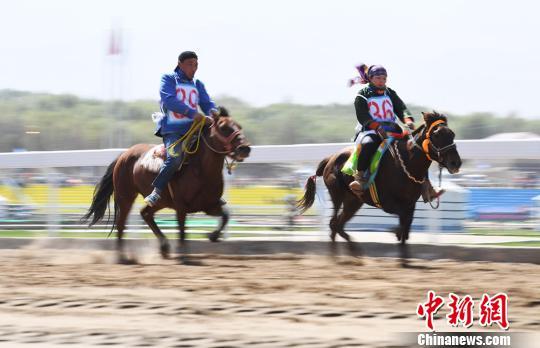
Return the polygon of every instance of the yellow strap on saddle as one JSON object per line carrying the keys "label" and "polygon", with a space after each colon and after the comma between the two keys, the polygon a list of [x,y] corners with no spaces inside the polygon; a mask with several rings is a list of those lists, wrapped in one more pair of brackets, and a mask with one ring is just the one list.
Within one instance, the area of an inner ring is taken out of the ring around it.
{"label": "yellow strap on saddle", "polygon": [[371,196],[373,202],[378,208],[382,208],[378,195],[377,189],[374,181],[369,187],[370,196]]}

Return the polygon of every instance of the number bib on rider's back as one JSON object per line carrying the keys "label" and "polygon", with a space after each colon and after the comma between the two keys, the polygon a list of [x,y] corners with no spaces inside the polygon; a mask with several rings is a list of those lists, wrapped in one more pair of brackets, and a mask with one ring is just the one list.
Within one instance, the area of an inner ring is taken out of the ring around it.
{"label": "number bib on rider's back", "polygon": [[[196,111],[199,102],[199,98],[198,91],[195,85],[187,84],[176,84],[176,93],[177,99],[184,103],[191,109]],[[169,110],[167,113],[167,118],[168,123],[177,123],[184,119],[188,118],[188,116],[179,113],[173,112]]]}
{"label": "number bib on rider's back", "polygon": [[381,96],[376,96],[368,98],[367,100],[370,116],[375,120],[379,122],[396,122],[396,115],[395,115],[392,102],[389,96],[385,93],[385,94]]}

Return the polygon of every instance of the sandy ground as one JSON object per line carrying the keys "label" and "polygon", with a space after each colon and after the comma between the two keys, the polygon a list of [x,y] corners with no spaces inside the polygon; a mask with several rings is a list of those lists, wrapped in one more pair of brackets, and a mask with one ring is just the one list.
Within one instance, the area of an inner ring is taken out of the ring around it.
{"label": "sandy ground", "polygon": [[[139,257],[139,265],[115,265],[113,253],[99,251],[51,250],[0,250],[0,347],[13,347],[221,347],[406,347],[402,333],[425,331],[424,321],[417,318],[415,310],[430,288],[445,298],[450,291],[461,295],[470,294],[477,301],[483,293],[508,292],[510,299],[509,306],[510,332],[540,332],[540,266],[526,264],[411,260],[406,266],[398,259],[281,255],[258,257],[229,257],[214,255],[193,256],[202,262],[202,266],[183,266],[172,260],[161,260],[153,250]],[[449,310],[444,308],[436,315],[435,328],[439,331],[452,331],[444,319]],[[470,331],[481,330],[476,320]]]}

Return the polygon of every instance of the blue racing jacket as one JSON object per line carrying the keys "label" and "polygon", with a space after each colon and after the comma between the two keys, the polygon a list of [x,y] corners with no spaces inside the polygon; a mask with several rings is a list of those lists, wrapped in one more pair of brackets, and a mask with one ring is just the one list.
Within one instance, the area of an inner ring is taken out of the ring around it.
{"label": "blue racing jacket", "polygon": [[193,119],[197,113],[199,105],[205,115],[210,115],[211,111],[216,108],[214,103],[206,91],[204,84],[198,80],[188,80],[184,73],[177,67],[174,72],[170,74],[163,74],[160,87],[161,106],[161,110],[164,115],[157,123],[155,135],[160,136],[172,133],[183,135],[188,131],[193,123]]}

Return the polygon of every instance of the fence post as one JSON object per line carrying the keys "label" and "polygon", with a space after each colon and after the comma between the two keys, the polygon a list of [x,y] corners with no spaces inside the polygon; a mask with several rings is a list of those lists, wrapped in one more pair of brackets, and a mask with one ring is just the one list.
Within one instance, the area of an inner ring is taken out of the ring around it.
{"label": "fence post", "polygon": [[315,203],[318,214],[319,219],[318,220],[320,225],[319,228],[319,239],[323,241],[327,241],[329,233],[330,212],[328,208],[328,203],[330,199],[327,189],[322,180],[316,180],[316,194]]}
{"label": "fence post", "polygon": [[58,225],[61,223],[59,208],[59,194],[58,190],[59,182],[57,175],[53,172],[49,170],[47,177],[48,188],[47,207],[45,210],[47,214],[47,226],[48,236],[51,237],[58,235],[58,231],[62,228]]}

